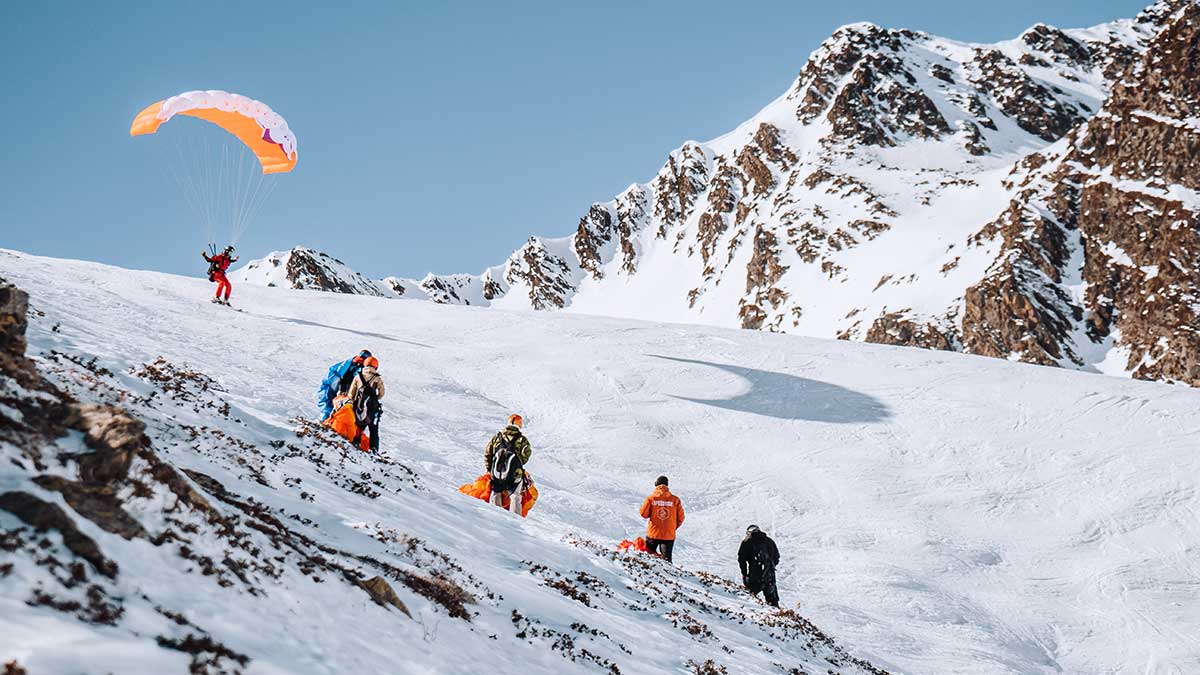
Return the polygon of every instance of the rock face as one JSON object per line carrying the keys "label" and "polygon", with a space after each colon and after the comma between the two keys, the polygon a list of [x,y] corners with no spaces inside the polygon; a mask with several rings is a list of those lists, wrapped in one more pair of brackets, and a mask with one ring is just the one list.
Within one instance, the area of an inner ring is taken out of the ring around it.
{"label": "rock face", "polygon": [[7,283],[0,279],[0,351],[11,356],[23,356],[26,348],[25,339],[25,332],[27,327],[28,297],[25,292]]}
{"label": "rock face", "polygon": [[1182,2],[1163,30],[1150,44],[1146,56],[1125,74],[1099,113],[1071,133],[1061,146],[1026,160],[1016,178],[1021,188],[1001,218],[986,227],[979,237],[1003,241],[1002,255],[983,280],[968,290],[963,326],[965,348],[976,353],[1039,362],[1085,364],[1081,355],[1090,345],[1113,345],[1124,358],[1124,370],[1140,378],[1200,384],[1200,271],[1196,263],[1200,245],[1199,199],[1200,141],[1200,57],[1200,7]]}
{"label": "rock face", "polygon": [[918,32],[858,23],[841,28],[814,51],[787,92],[735,130],[708,143],[687,142],[671,153],[655,178],[588,207],[569,238],[531,238],[502,264],[477,275],[428,276],[423,280],[319,282],[311,271],[303,286],[456,303],[581,312],[696,322],[947,350],[1156,379],[1196,383],[1195,153],[1200,119],[1192,84],[1197,79],[1193,3],[1185,0],[1161,0],[1134,18],[1080,30],[1037,24],[1013,40],[990,45],[966,44]]}
{"label": "rock face", "polygon": [[922,324],[906,319],[899,312],[882,316],[875,320],[865,337],[867,342],[950,351],[955,350],[958,346],[953,331],[933,324]]}
{"label": "rock face", "polygon": [[381,606],[395,608],[411,618],[411,614],[390,584],[381,576],[375,576],[370,579],[359,581],[358,585],[370,596],[372,600]]}
{"label": "rock face", "polygon": [[22,387],[37,389],[39,382],[32,364],[25,358],[28,315],[28,296],[26,292],[8,283],[0,277],[0,368],[7,373]]}

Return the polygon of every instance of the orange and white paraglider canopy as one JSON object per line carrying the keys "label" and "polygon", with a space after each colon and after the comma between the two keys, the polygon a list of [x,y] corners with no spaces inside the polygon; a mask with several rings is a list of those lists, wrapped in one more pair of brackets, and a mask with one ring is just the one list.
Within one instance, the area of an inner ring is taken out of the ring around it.
{"label": "orange and white paraglider canopy", "polygon": [[133,122],[130,131],[131,136],[155,133],[161,124],[178,114],[199,118],[215,124],[238,138],[257,156],[264,174],[290,172],[295,166],[298,159],[296,138],[283,118],[262,102],[238,94],[215,90],[186,92],[152,104],[139,113]]}

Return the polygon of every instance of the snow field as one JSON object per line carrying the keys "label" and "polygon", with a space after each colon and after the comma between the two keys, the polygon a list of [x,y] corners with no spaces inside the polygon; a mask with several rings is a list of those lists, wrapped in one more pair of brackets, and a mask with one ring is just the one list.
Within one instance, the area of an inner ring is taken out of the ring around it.
{"label": "snow field", "polygon": [[[688,512],[675,553],[678,567],[737,579],[735,549],[748,523],[761,525],[780,544],[780,596],[858,657],[903,673],[1184,673],[1200,670],[1197,563],[1200,391],[957,355],[688,325],[667,325],[575,315],[501,311],[239,285],[232,298],[240,313],[206,304],[210,286],[201,280],[0,252],[0,274],[32,292],[31,354],[90,353],[132,387],[142,386],[127,371],[162,356],[214,377],[243,424],[227,430],[260,444],[290,433],[294,416],[313,416],[312,394],[327,365],[364,347],[373,349],[388,385],[382,435],[385,454],[417,471],[427,492],[400,489],[371,500],[330,486],[328,478],[295,465],[263,466],[270,487],[247,480],[231,449],[223,462],[156,438],[155,450],[168,460],[213,475],[228,488],[317,522],[323,540],[347,549],[388,556],[388,546],[369,535],[388,529],[410,534],[449,554],[504,601],[481,605],[471,626],[425,607],[411,623],[336,585],[289,579],[262,598],[218,599],[202,584],[180,587],[146,543],[99,534],[96,539],[122,564],[124,582],[172,599],[235,649],[253,656],[249,672],[445,672],[489,656],[494,633],[528,672],[597,672],[599,668],[513,639],[512,608],[527,616],[580,618],[634,651],[595,647],[625,672],[679,672],[687,658],[727,663],[733,672],[778,672],[751,632],[713,621],[718,640],[698,640],[651,612],[588,608],[551,594],[523,561],[594,574],[614,591],[613,604],[634,599],[620,565],[561,541],[572,536],[611,545],[644,529],[636,508],[662,472]],[[32,672],[65,672],[75,668],[63,654],[84,651],[111,665],[123,657],[167,671],[179,668],[178,653],[121,651],[122,629],[78,630],[78,622],[21,604],[22,593],[3,580],[4,622],[0,656],[17,655]],[[513,411],[524,414],[534,453],[530,466],[543,496],[524,522],[454,491],[482,471],[482,446]],[[296,476],[316,500],[304,500],[282,480]],[[30,626],[41,626],[55,647],[34,645]],[[395,471],[356,457],[364,472]],[[794,661],[807,658],[783,644],[779,652]],[[744,600],[730,594],[719,606],[740,607]]]}

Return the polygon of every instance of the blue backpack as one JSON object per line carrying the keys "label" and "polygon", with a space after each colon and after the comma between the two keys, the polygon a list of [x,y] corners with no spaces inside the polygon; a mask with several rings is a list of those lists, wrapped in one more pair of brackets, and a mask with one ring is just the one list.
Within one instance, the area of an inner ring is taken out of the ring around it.
{"label": "blue backpack", "polygon": [[348,359],[331,366],[319,387],[316,398],[317,405],[323,409],[330,406],[333,399],[342,389],[343,380],[348,386],[350,380],[347,376],[354,367],[353,359]]}

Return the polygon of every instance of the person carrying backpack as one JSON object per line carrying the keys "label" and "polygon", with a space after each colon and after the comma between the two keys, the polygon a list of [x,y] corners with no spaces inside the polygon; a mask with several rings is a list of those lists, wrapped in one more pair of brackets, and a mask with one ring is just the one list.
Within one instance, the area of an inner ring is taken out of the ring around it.
{"label": "person carrying backpack", "polygon": [[511,414],[508,419],[506,427],[495,435],[487,445],[484,456],[485,467],[490,477],[490,503],[503,507],[503,495],[509,494],[509,510],[518,514],[522,514],[522,495],[525,485],[525,476],[524,467],[531,457],[532,449],[528,439],[522,434],[523,418],[518,414]]}
{"label": "person carrying backpack", "polygon": [[775,570],[781,558],[776,543],[755,525],[750,525],[747,529],[747,533],[739,548],[738,559],[742,574],[744,586],[751,595],[757,595],[760,591],[768,605],[778,608],[779,604]]}
{"label": "person carrying backpack", "polygon": [[354,357],[330,366],[326,376],[322,381],[318,389],[316,400],[318,406],[321,410],[323,420],[327,420],[334,411],[334,401],[339,395],[346,396],[353,381],[367,358],[371,357],[372,353],[365,349]]}
{"label": "person carrying backpack", "polygon": [[369,430],[369,446],[372,453],[379,450],[379,421],[382,411],[380,400],[385,396],[385,385],[378,371],[379,360],[372,356],[365,359],[362,369],[352,378],[348,393],[353,406],[357,430],[353,443],[358,447],[364,429]]}
{"label": "person carrying backpack", "polygon": [[673,546],[675,542],[676,530],[684,521],[684,512],[680,499],[671,493],[668,486],[669,482],[667,476],[659,476],[655,482],[655,489],[644,501],[640,511],[642,517],[648,519],[647,532],[645,542],[648,551],[672,563]]}
{"label": "person carrying backpack", "polygon": [[[208,274],[209,281],[218,283],[212,302],[228,306],[231,289],[231,284],[226,275],[228,268],[239,259],[233,255],[235,248],[231,245],[225,248],[223,252],[210,257],[207,252],[202,251],[202,255],[205,261],[209,263]],[[222,292],[225,297],[222,299]]]}

